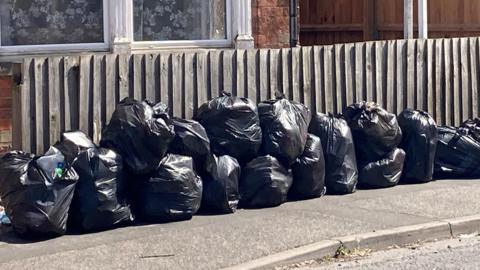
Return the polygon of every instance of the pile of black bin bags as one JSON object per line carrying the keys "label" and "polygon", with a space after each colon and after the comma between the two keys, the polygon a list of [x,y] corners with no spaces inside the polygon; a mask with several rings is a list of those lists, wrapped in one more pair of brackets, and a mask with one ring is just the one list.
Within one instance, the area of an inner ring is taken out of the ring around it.
{"label": "pile of black bin bags", "polygon": [[438,128],[433,118],[426,112],[407,109],[398,116],[398,121],[403,133],[400,147],[406,152],[402,181],[408,183],[423,183],[431,181],[433,180],[434,164],[438,140]]}
{"label": "pile of black bin bags", "polygon": [[440,127],[438,130],[438,141],[434,171],[436,178],[476,178],[480,177],[480,142],[475,139],[471,134],[472,129],[464,128]]}
{"label": "pile of black bin bags", "polygon": [[45,237],[61,235],[65,233],[69,214],[70,205],[74,195],[75,187],[79,180],[79,176],[74,169],[65,162],[65,157],[56,147],[52,147],[42,156],[36,156],[21,152],[15,151],[5,154],[2,158],[0,164],[0,196],[6,212],[11,221],[14,231],[21,236],[28,237],[45,236]]}
{"label": "pile of black bin bags", "polygon": [[353,140],[350,128],[344,119],[331,115],[315,114],[312,119],[309,128],[309,132],[319,137],[322,144],[322,148],[325,162],[325,179],[326,189],[329,194],[347,194],[355,192],[358,181],[358,175],[357,164]]}
{"label": "pile of black bin bags", "polygon": [[127,177],[126,173],[123,169],[123,161],[121,156],[113,150],[98,147],[82,132],[77,131],[75,132],[67,132],[62,135],[62,140],[54,146],[61,151],[65,157],[66,163],[74,169],[79,176],[69,213],[69,226],[82,231],[93,231],[111,228],[119,224],[131,222],[133,218],[130,207],[126,197],[126,185]]}
{"label": "pile of black bin bags", "polygon": [[287,201],[317,198],[327,194],[350,194],[359,188],[381,188],[394,186],[401,181],[408,183],[425,183],[437,178],[456,177],[480,177],[480,119],[467,120],[460,128],[438,127],[432,117],[423,111],[405,110],[398,117],[372,102],[362,102],[350,105],[342,115],[312,113],[305,105],[288,100],[278,92],[273,99],[256,104],[247,98],[236,97],[224,92],[221,96],[201,105],[194,120],[172,118],[166,105],[127,98],[120,102],[104,130],[99,146],[80,131],[65,132],[60,140],[40,157],[17,151],[2,155],[0,162],[0,196],[16,233],[22,236],[54,236],[64,234],[68,228],[84,232],[103,230],[135,222],[166,222],[187,220],[199,212],[218,214],[234,213],[238,207],[251,208],[275,207]]}
{"label": "pile of black bin bags", "polygon": [[405,152],[401,149],[397,148],[401,141],[402,137],[402,132],[398,123],[396,115],[389,113],[377,104],[372,102],[362,102],[350,105],[346,110],[345,115],[346,119],[352,131],[354,141],[359,172],[358,186],[376,188],[381,188],[395,186],[400,180],[402,174],[405,157]]}

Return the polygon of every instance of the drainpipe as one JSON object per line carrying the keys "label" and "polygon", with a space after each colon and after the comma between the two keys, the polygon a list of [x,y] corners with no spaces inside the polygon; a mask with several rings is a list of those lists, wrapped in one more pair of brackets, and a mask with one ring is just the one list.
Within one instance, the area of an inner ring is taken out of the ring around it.
{"label": "drainpipe", "polygon": [[422,39],[428,39],[428,5],[427,0],[419,0],[418,3],[418,16],[419,38]]}
{"label": "drainpipe", "polygon": [[290,0],[290,47],[295,47],[297,46],[299,42],[298,37],[298,0]]}
{"label": "drainpipe", "polygon": [[404,0],[404,39],[413,39],[414,30],[413,27],[413,0]]}

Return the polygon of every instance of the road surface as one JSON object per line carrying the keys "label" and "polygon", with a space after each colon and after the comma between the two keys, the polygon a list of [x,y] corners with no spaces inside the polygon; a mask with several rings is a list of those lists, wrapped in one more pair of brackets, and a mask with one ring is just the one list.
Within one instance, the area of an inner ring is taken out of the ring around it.
{"label": "road surface", "polygon": [[373,190],[360,190],[354,194],[343,196],[328,196],[318,199],[286,203],[280,207],[254,210],[241,210],[231,215],[197,215],[190,221],[161,224],[146,224],[127,227],[95,233],[79,235],[71,234],[61,237],[44,241],[27,242],[17,238],[9,231],[2,231],[0,225],[0,270],[100,269],[105,270],[155,269],[210,270],[239,264],[265,256],[328,239],[374,231],[480,214],[480,180],[443,180],[421,185],[400,185],[392,188]]}
{"label": "road surface", "polygon": [[368,251],[358,251],[341,259],[335,259],[317,262],[313,261],[306,262],[295,265],[276,268],[279,270],[328,270],[332,269],[341,270],[345,269],[354,270],[366,269],[371,270],[396,269],[405,270],[440,269],[444,270],[471,269],[473,270],[480,269],[480,237],[477,233],[475,236],[471,235],[457,239],[453,239],[431,243],[426,243],[405,248],[396,248],[384,251],[375,252],[369,254]]}

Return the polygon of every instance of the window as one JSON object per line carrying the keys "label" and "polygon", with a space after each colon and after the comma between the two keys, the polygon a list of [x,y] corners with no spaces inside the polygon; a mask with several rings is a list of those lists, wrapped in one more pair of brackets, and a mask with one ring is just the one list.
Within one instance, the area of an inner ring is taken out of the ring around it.
{"label": "window", "polygon": [[166,0],[162,1],[150,0],[133,0],[133,47],[139,49],[150,49],[153,47],[231,47],[233,43],[231,30],[232,14],[231,0]]}
{"label": "window", "polygon": [[6,46],[31,45],[62,44],[87,43],[104,43],[103,18],[103,6],[101,1],[95,0],[75,0],[71,1],[59,0],[2,0],[2,4],[0,4],[1,14],[1,45]]}
{"label": "window", "polygon": [[[91,51],[112,51],[118,53],[129,53],[133,49],[149,49],[179,47],[231,47],[235,44],[243,48],[254,46],[251,36],[251,0],[86,0],[0,0],[0,60],[9,59],[10,56],[27,54]],[[238,36],[237,40],[234,44],[234,37]]]}
{"label": "window", "polygon": [[8,57],[14,55],[42,53],[47,53],[108,50],[109,31],[108,26],[108,0],[101,1],[97,0],[0,0],[0,56]]}
{"label": "window", "polygon": [[134,41],[170,41],[174,40],[178,41],[191,40],[216,40],[227,39],[226,4],[226,0],[166,0],[162,1],[152,0],[134,0]]}

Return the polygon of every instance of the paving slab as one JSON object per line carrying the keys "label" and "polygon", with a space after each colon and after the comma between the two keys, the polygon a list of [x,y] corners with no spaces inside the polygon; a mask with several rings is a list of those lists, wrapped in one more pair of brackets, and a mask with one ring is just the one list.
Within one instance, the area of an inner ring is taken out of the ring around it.
{"label": "paving slab", "polygon": [[421,185],[401,185],[393,188],[373,190],[361,190],[354,194],[343,196],[328,196],[318,199],[286,203],[280,207],[255,210],[240,210],[233,215],[210,216],[195,216],[192,220],[183,222],[126,227],[98,233],[81,235],[69,235],[45,241],[33,243],[25,243],[16,238],[7,230],[0,233],[0,269],[197,269],[216,269],[239,264],[258,258],[325,240],[356,234],[372,232],[378,230],[438,221],[445,219],[480,214],[480,180],[443,180]]}

